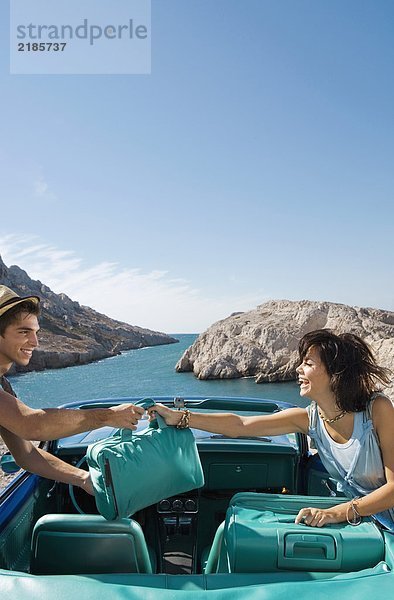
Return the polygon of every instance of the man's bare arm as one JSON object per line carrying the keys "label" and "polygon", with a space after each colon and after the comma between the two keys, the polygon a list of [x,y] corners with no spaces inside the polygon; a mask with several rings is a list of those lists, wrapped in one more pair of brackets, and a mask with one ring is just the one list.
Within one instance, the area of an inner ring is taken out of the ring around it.
{"label": "man's bare arm", "polygon": [[106,426],[135,429],[138,421],[144,413],[144,409],[130,404],[122,404],[115,407],[78,410],[79,409],[32,409],[16,398],[6,392],[0,392],[0,425],[24,440],[51,440]]}
{"label": "man's bare arm", "polygon": [[47,478],[69,484],[77,485],[89,493],[93,494],[93,490],[88,472],[73,466],[37,447],[30,441],[24,440],[12,433],[1,427],[0,432],[5,443],[12,454],[14,459],[18,466],[28,471]]}

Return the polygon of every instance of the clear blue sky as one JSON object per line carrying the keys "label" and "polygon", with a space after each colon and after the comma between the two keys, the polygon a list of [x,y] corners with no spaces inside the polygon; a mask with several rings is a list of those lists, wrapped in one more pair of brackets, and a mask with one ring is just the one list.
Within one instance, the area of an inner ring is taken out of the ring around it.
{"label": "clear blue sky", "polygon": [[250,309],[270,298],[325,300],[394,310],[393,270],[394,110],[394,2],[385,0],[152,0],[152,75],[61,76],[9,75],[8,3],[0,3],[0,80],[1,88],[0,193],[3,216],[0,227],[0,253],[7,265],[17,264],[54,289],[114,317],[142,326],[173,332],[199,331],[234,311]]}

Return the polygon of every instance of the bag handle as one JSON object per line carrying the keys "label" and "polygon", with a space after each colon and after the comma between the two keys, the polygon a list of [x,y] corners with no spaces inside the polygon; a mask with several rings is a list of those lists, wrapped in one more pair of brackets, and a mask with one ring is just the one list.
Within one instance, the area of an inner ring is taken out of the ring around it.
{"label": "bag handle", "polygon": [[[163,429],[167,427],[167,425],[165,421],[160,415],[156,413],[155,419],[151,422],[149,426],[150,428]],[[134,401],[135,406],[139,406],[147,410],[155,405],[155,401],[151,398],[144,398],[135,402]],[[119,429],[119,433],[121,437],[122,441],[127,441],[132,439],[133,430],[127,428]],[[157,426],[154,425],[156,420]]]}
{"label": "bag handle", "polygon": [[[152,407],[156,404],[154,400],[151,398],[144,398],[140,400],[135,402],[135,406],[140,406],[147,410]],[[151,422],[157,421],[158,427],[158,428],[163,429],[167,427],[168,427],[163,417],[157,413],[156,414],[155,420]]]}
{"label": "bag handle", "polygon": [[142,399],[135,402],[134,403],[135,406],[139,406],[147,410],[153,406],[155,405],[155,401],[151,398],[142,398]]}

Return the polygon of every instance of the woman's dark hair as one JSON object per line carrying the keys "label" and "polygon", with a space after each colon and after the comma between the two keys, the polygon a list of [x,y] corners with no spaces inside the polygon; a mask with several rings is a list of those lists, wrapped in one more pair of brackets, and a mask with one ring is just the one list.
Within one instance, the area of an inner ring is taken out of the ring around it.
{"label": "woman's dark hair", "polygon": [[39,305],[31,300],[25,300],[7,310],[4,314],[0,316],[0,335],[3,336],[5,331],[8,326],[16,321],[21,313],[26,313],[38,316],[40,311],[39,309]]}
{"label": "woman's dark hair", "polygon": [[313,347],[317,349],[321,359],[331,379],[331,388],[336,398],[338,409],[350,412],[364,411],[373,393],[379,391],[378,384],[386,385],[390,383],[390,370],[378,365],[370,348],[359,336],[349,333],[345,333],[337,335],[327,328],[310,332],[301,339],[299,345],[299,355],[301,363],[307,354],[308,350]]}

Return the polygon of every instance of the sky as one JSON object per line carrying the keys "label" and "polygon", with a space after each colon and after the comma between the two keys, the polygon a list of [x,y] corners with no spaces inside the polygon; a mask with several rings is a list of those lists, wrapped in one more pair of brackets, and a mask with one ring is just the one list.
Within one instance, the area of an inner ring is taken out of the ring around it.
{"label": "sky", "polygon": [[152,0],[152,70],[146,75],[10,75],[9,56],[9,2],[0,3],[0,196],[3,213],[0,223],[0,254],[7,265],[16,264],[53,289],[114,318],[167,333],[198,332],[235,311],[249,310],[270,299],[322,300],[394,310],[393,268],[394,114],[394,2],[386,0]]}

